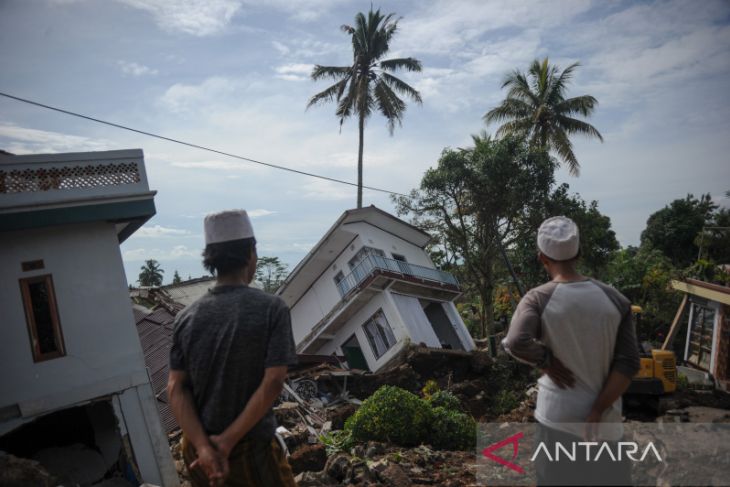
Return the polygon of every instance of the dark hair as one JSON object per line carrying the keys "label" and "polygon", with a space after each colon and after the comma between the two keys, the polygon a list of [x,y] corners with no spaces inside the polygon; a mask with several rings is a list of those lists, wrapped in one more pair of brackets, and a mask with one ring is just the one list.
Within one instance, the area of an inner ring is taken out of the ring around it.
{"label": "dark hair", "polygon": [[577,254],[573,257],[569,259],[559,260],[554,259],[548,256],[541,251],[539,252],[547,259],[552,262],[559,263],[568,263],[577,261],[582,255],[582,250],[583,249],[579,248]]}
{"label": "dark hair", "polygon": [[203,265],[212,275],[223,275],[240,270],[247,266],[253,249],[255,249],[256,241],[254,237],[217,243],[208,244],[205,248],[202,254],[203,258]]}

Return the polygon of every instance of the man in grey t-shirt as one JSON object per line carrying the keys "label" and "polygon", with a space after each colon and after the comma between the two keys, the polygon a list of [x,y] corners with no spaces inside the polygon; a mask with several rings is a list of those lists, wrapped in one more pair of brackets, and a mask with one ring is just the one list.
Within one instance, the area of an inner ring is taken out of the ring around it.
{"label": "man in grey t-shirt", "polygon": [[[543,222],[538,232],[539,257],[551,278],[550,282],[530,290],[521,300],[516,309],[503,345],[506,351],[516,358],[540,369],[543,373],[538,382],[538,393],[535,418],[538,422],[538,440],[551,444],[558,442],[564,445],[585,439],[618,440],[622,433],[621,398],[639,367],[639,351],[629,301],[615,289],[579,274],[576,269],[579,250],[579,234],[576,224],[567,217],[554,217]],[[626,463],[599,462],[582,464],[578,462],[545,462],[537,464],[538,485],[621,485],[630,483],[630,465]]]}
{"label": "man in grey t-shirt", "polygon": [[273,437],[276,425],[271,406],[281,392],[288,365],[297,363],[288,308],[281,299],[248,286],[255,274],[256,262],[255,239],[246,211],[236,210],[209,215],[205,219],[206,248],[203,255],[205,267],[217,275],[217,285],[204,296],[177,315],[170,356],[170,373],[168,391],[171,407],[183,431],[183,454],[195,486],[223,484],[227,485],[294,486],[293,475],[282,450]]}

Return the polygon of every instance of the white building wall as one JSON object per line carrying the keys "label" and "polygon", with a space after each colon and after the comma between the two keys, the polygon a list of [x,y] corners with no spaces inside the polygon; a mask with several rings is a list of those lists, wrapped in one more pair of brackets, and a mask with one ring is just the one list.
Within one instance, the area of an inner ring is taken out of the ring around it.
{"label": "white building wall", "polygon": [[340,301],[341,297],[335,283],[334,278],[340,270],[345,275],[350,274],[349,262],[363,245],[361,238],[355,238],[313,284],[297,303],[291,308],[292,327],[295,343],[299,344],[312,328],[324,318]]}
{"label": "white building wall", "polygon": [[[3,338],[0,342],[0,362],[3,379],[0,383],[0,396],[3,405],[18,403],[22,406],[76,390],[82,390],[81,396],[96,397],[108,391],[104,382],[128,383],[127,387],[135,385],[146,373],[143,355],[135,327],[115,228],[112,224],[99,223],[2,233],[0,244],[0,307],[3,311]],[[34,364],[21,293],[19,279],[51,273],[67,356]],[[43,259],[45,268],[29,272],[22,272],[21,262]],[[42,404],[32,404],[34,409],[44,409]]]}
{"label": "white building wall", "polygon": [[381,249],[385,252],[387,258],[393,258],[394,253],[404,256],[409,263],[420,265],[433,268],[435,267],[426,252],[421,248],[400,238],[400,237],[364,222],[348,224],[343,228],[358,234],[361,240],[361,246],[364,245]]}
{"label": "white building wall", "polygon": [[365,222],[345,224],[344,229],[358,235],[335,260],[302,297],[291,309],[292,325],[295,343],[299,344],[312,328],[324,318],[340,301],[341,297],[334,281],[334,277],[341,270],[345,276],[350,273],[349,262],[364,245],[384,250],[387,258],[392,258],[394,253],[404,256],[409,263],[420,265],[433,268],[434,266],[426,252],[417,246]]}
{"label": "white building wall", "polygon": [[[145,388],[149,389],[149,381],[129,299],[116,230],[113,224],[100,222],[0,233],[0,309],[2,313],[2,339],[0,343],[0,407],[17,405],[22,416],[0,424],[0,435],[39,415],[118,392],[123,399],[121,406],[135,452],[145,452],[146,458],[136,455],[145,480],[167,486],[179,485],[151,391],[145,395]],[[51,274],[66,355],[34,364],[31,344],[19,283],[18,279]],[[22,272],[21,262],[43,259],[44,269]],[[136,411],[130,401],[132,395],[137,399]]]}
{"label": "white building wall", "polygon": [[[316,353],[328,355],[335,352],[342,354],[341,346],[355,333],[359,343],[370,370],[376,371],[402,349],[404,345],[410,341],[408,332],[399,316],[397,310],[391,300],[387,299],[385,293],[378,293],[361,310],[348,320],[348,323],[337,332],[334,339],[318,350]],[[382,311],[392,330],[397,343],[377,360],[364,332],[363,326],[378,310]]]}

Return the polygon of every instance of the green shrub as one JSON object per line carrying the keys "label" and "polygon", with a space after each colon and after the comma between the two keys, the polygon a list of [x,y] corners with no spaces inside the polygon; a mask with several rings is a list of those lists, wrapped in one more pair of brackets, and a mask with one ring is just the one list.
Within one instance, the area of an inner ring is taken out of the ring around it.
{"label": "green shrub", "polygon": [[356,413],[345,422],[345,430],[351,433],[353,441],[367,441],[371,440],[389,442],[403,446],[412,446],[417,445],[426,440],[433,414],[431,409],[427,403],[414,394],[397,387],[385,385],[378,389],[372,396],[365,400]]}
{"label": "green shrub", "polygon": [[435,380],[429,379],[421,390],[422,395],[425,399],[429,399],[433,395],[440,391],[440,388]]}
{"label": "green shrub", "polygon": [[522,393],[508,389],[502,389],[497,393],[492,402],[491,409],[492,413],[497,416],[508,413],[519,406],[521,401]]}
{"label": "green shrub", "polygon": [[428,397],[427,401],[432,408],[442,407],[448,410],[458,411],[462,411],[461,401],[452,393],[447,391],[438,391]]}
{"label": "green shrub", "polygon": [[459,411],[439,406],[433,409],[433,421],[431,425],[431,436],[430,441],[433,447],[446,450],[470,450],[474,448],[476,443],[476,423],[472,417]]}
{"label": "green shrub", "polygon": [[336,430],[322,434],[319,438],[320,442],[324,444],[326,448],[327,455],[330,456],[341,451],[349,451],[354,445],[353,439],[350,431],[342,430]]}

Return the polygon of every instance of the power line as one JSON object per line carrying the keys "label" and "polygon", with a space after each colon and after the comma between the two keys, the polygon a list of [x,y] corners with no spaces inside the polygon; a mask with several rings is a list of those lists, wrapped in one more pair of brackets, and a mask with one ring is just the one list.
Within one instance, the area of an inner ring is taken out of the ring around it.
{"label": "power line", "polygon": [[[2,92],[0,92],[1,96],[21,102],[94,122],[133,132],[147,136],[194,148],[257,164],[272,168],[290,172],[301,175],[315,178],[345,185],[358,187],[357,183],[299,170],[288,167],[261,161],[227,152],[169,137],[137,129],[116,123],[107,121],[75,112],[48,105]],[[401,193],[380,188],[362,185],[364,189],[401,196],[408,196]]]}

